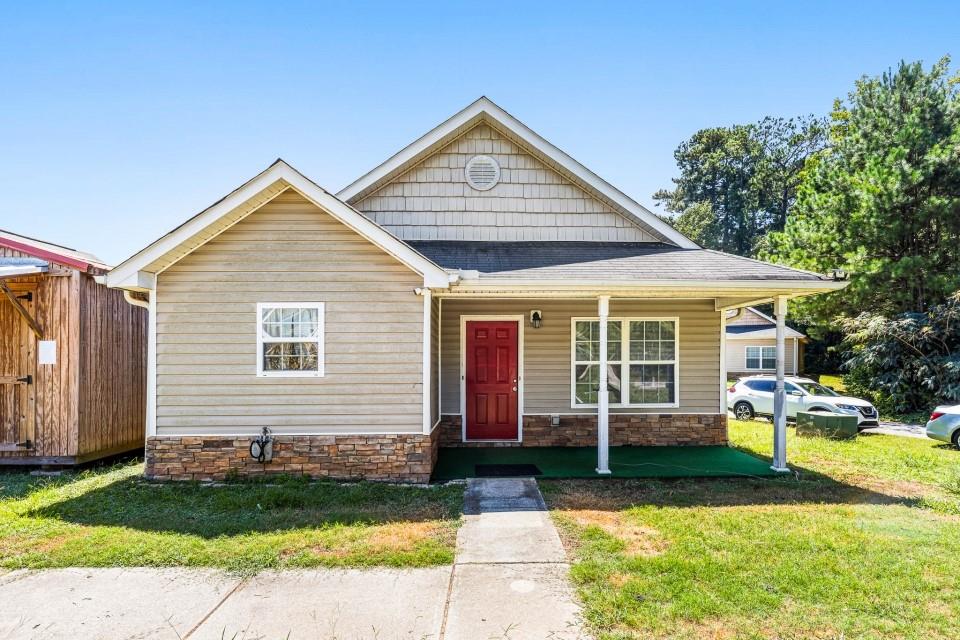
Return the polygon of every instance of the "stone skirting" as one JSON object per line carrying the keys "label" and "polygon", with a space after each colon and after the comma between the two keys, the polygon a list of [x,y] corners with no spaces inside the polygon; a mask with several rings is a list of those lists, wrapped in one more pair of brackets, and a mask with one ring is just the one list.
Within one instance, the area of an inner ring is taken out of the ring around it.
{"label": "stone skirting", "polygon": [[410,483],[428,483],[437,456],[439,429],[429,436],[416,434],[356,436],[274,436],[272,462],[262,464],[251,458],[249,448],[253,436],[212,436],[148,437],[146,445],[146,478],[158,480],[222,480],[230,477],[259,476],[277,474],[307,475],[312,477],[348,480],[362,479]]}
{"label": "stone skirting", "polygon": [[[728,444],[726,415],[674,414],[611,414],[609,416],[609,440],[611,446],[679,446],[724,445]],[[560,415],[558,426],[552,426],[550,415],[523,415],[523,434],[522,443],[498,443],[475,442],[465,443],[461,441],[461,416],[445,415],[436,431],[441,432],[438,438],[440,447],[513,446],[541,447],[552,446],[592,447],[597,445],[597,419],[595,415]]]}

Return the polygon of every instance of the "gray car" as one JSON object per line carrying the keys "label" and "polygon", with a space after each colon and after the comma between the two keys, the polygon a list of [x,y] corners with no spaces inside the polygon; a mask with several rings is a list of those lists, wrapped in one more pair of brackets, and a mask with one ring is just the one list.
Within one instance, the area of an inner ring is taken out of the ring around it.
{"label": "gray car", "polygon": [[940,406],[935,409],[926,425],[926,433],[928,437],[937,440],[951,443],[960,449],[960,405],[952,406]]}

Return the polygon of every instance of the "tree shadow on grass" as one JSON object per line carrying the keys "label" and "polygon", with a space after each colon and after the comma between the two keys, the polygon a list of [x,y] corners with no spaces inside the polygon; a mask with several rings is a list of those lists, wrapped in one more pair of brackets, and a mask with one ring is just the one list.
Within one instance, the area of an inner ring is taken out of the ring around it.
{"label": "tree shadow on grass", "polygon": [[850,484],[809,469],[791,464],[791,473],[775,477],[656,479],[609,479],[604,481],[582,480],[550,480],[541,482],[541,488],[550,509],[582,509],[618,511],[635,505],[649,505],[671,507],[783,506],[809,504],[842,505],[870,504],[875,505],[900,505],[910,507],[923,507],[924,497],[900,490],[891,483],[890,489],[869,487]]}
{"label": "tree shadow on grass", "polygon": [[29,510],[22,514],[27,517],[52,518],[81,525],[124,527],[144,531],[184,534],[210,538],[256,533],[279,532],[303,528],[341,525],[421,522],[459,517],[462,507],[462,487],[438,487],[426,489],[365,482],[349,484],[310,481],[297,478],[272,478],[270,483],[256,482],[238,482],[212,486],[195,483],[150,483],[138,477],[127,477],[112,483]]}

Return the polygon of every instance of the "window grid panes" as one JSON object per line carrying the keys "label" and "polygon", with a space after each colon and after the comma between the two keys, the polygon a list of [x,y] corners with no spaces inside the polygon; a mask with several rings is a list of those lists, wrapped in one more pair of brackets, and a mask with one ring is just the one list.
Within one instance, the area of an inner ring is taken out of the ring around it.
{"label": "window grid panes", "polygon": [[746,369],[776,369],[776,346],[755,346],[753,347],[746,347]]}
{"label": "window grid panes", "polygon": [[323,375],[323,355],[322,346],[323,332],[322,303],[306,305],[261,304],[259,310],[259,333],[258,374],[263,375]]}
{"label": "window grid panes", "polygon": [[[577,404],[596,404],[598,400],[599,376],[599,321],[576,321],[575,326],[575,335],[574,390]],[[608,345],[608,380],[609,402],[616,405],[621,402],[621,363],[622,345],[621,324],[617,321],[608,321],[607,335]]]}
{"label": "window grid panes", "polygon": [[[676,382],[677,353],[676,334],[676,320],[646,319],[609,319],[608,324],[608,385],[610,406],[672,405],[676,403],[677,395]],[[599,371],[599,320],[574,320],[573,391],[575,405],[596,405],[598,401]]]}

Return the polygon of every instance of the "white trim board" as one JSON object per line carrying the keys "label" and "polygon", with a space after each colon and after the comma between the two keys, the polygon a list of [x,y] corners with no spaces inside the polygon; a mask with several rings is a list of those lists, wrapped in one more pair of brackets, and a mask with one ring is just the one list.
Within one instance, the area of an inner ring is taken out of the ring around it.
{"label": "white trim board", "polygon": [[[345,203],[327,192],[281,159],[277,159],[271,166],[215,204],[193,217],[173,231],[155,241],[113,269],[107,276],[107,285],[114,288],[143,290],[151,288],[155,277],[197,248],[245,218],[287,188],[291,188],[325,212],[424,277],[424,286],[446,288],[452,279],[449,273]],[[205,231],[239,207],[271,188],[277,191],[232,221],[229,226],[202,238]],[[173,253],[181,244],[195,238],[196,243],[178,254]],[[145,268],[159,261],[163,261],[163,265],[151,272]]]}
{"label": "white trim board", "polygon": [[619,190],[538,134],[483,95],[478,99],[340,191],[337,196],[346,202],[356,202],[432,153],[454,138],[480,122],[486,122],[516,138],[524,146],[574,182],[613,206],[627,220],[658,235],[682,248],[699,248],[699,246],[653,213]]}
{"label": "white trim board", "polygon": [[[522,314],[488,314],[484,315],[460,315],[460,361],[459,365],[460,393],[461,442],[515,442],[519,443],[523,441],[524,389],[524,333],[526,316]],[[467,321],[517,321],[518,359],[518,408],[517,425],[518,435],[516,440],[467,440],[466,435],[467,422],[466,417],[466,396],[465,379],[466,357],[466,325]]]}

